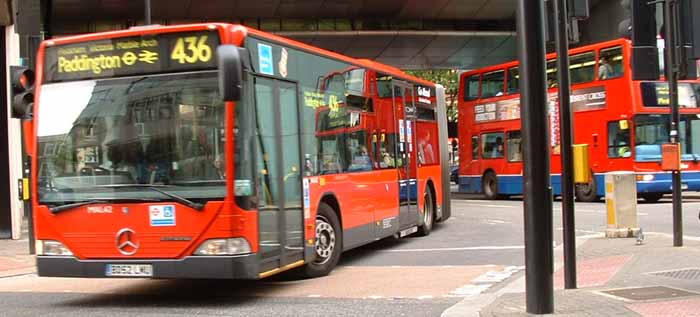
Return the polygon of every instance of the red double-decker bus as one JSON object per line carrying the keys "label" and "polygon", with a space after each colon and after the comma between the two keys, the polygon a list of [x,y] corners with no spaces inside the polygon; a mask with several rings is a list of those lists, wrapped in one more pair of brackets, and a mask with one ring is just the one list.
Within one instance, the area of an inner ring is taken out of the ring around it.
{"label": "red double-decker bus", "polygon": [[[575,193],[578,200],[595,201],[604,195],[604,173],[614,171],[632,171],[636,173],[638,196],[650,202],[658,201],[666,193],[671,193],[671,174],[661,170],[661,144],[668,142],[670,118],[668,84],[660,81],[638,81],[632,79],[631,56],[631,43],[625,38],[581,47],[570,50],[571,104],[574,122],[574,144],[588,144],[591,182],[576,184]],[[483,193],[489,199],[505,196],[522,194],[523,188],[522,137],[521,133],[518,62],[510,62],[464,73],[460,78],[459,105],[459,134],[460,146],[459,191],[470,193]],[[700,81],[682,81],[679,85],[679,101],[681,108],[680,138],[683,164],[682,181],[685,190],[700,191],[700,89]],[[556,55],[549,54],[547,62],[547,76],[549,87],[549,114],[552,185],[555,196],[561,193],[561,173],[559,111],[556,85],[557,81]]]}
{"label": "red double-decker bus", "polygon": [[447,159],[444,93],[443,87],[408,75],[395,68],[370,61],[354,59],[242,26],[225,24],[198,24],[182,26],[159,26],[62,38],[43,42],[39,51],[34,119],[28,124],[27,142],[35,168],[32,177],[38,272],[40,276],[258,279],[293,268],[310,277],[328,274],[338,262],[341,252],[389,236],[428,235],[434,223],[450,217]]}

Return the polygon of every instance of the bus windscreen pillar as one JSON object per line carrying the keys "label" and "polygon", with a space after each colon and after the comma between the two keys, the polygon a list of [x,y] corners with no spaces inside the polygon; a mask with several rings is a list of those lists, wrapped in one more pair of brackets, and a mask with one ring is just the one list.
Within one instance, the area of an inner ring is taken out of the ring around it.
{"label": "bus windscreen pillar", "polygon": [[634,172],[618,171],[605,174],[605,186],[606,190],[605,197],[607,213],[607,227],[605,235],[608,238],[627,238],[636,237],[639,233],[640,229],[638,225],[637,208],[636,176]]}

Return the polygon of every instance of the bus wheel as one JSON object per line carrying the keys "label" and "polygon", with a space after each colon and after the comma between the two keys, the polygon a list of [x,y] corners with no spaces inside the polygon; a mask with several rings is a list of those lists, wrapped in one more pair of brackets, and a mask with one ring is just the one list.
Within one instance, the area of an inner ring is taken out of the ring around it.
{"label": "bus wheel", "polygon": [[490,171],[483,176],[482,181],[482,190],[487,199],[493,200],[498,198],[498,186],[496,174]]}
{"label": "bus wheel", "polygon": [[597,192],[596,190],[595,179],[591,178],[591,183],[585,184],[575,184],[575,191],[576,199],[581,202],[594,202],[598,200]]}
{"label": "bus wheel", "polygon": [[316,219],[315,242],[315,253],[314,260],[304,266],[304,276],[310,278],[318,277],[328,275],[333,269],[339,261],[342,250],[342,232],[340,223],[334,210],[328,204],[321,203],[318,208]]}
{"label": "bus wheel", "polygon": [[418,227],[418,236],[425,236],[429,235],[432,229],[434,222],[435,212],[434,214],[435,209],[430,188],[426,188],[424,196],[423,217],[423,224]]}
{"label": "bus wheel", "polygon": [[645,193],[640,195],[644,200],[647,203],[655,203],[659,201],[664,195],[663,193]]}

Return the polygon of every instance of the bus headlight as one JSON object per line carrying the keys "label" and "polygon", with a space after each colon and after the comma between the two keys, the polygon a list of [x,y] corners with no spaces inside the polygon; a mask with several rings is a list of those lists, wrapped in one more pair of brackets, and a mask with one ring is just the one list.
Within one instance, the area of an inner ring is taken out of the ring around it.
{"label": "bus headlight", "polygon": [[74,254],[70,250],[61,243],[57,241],[51,240],[36,240],[36,245],[37,255],[56,256],[71,256]]}
{"label": "bus headlight", "polygon": [[636,176],[637,181],[653,181],[655,178],[656,177],[652,174],[640,174]]}
{"label": "bus headlight", "polygon": [[200,245],[197,249],[194,255],[235,255],[249,253],[251,252],[251,248],[248,242],[243,238],[232,238],[228,239],[213,239],[207,240]]}

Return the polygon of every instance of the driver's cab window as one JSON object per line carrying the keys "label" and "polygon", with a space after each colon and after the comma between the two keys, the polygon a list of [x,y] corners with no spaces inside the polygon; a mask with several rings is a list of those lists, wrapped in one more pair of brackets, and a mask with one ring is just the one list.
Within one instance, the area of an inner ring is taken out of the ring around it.
{"label": "driver's cab window", "polygon": [[622,120],[618,121],[613,121],[608,123],[608,157],[613,158],[625,158],[631,156],[630,135],[628,124],[627,120]]}

